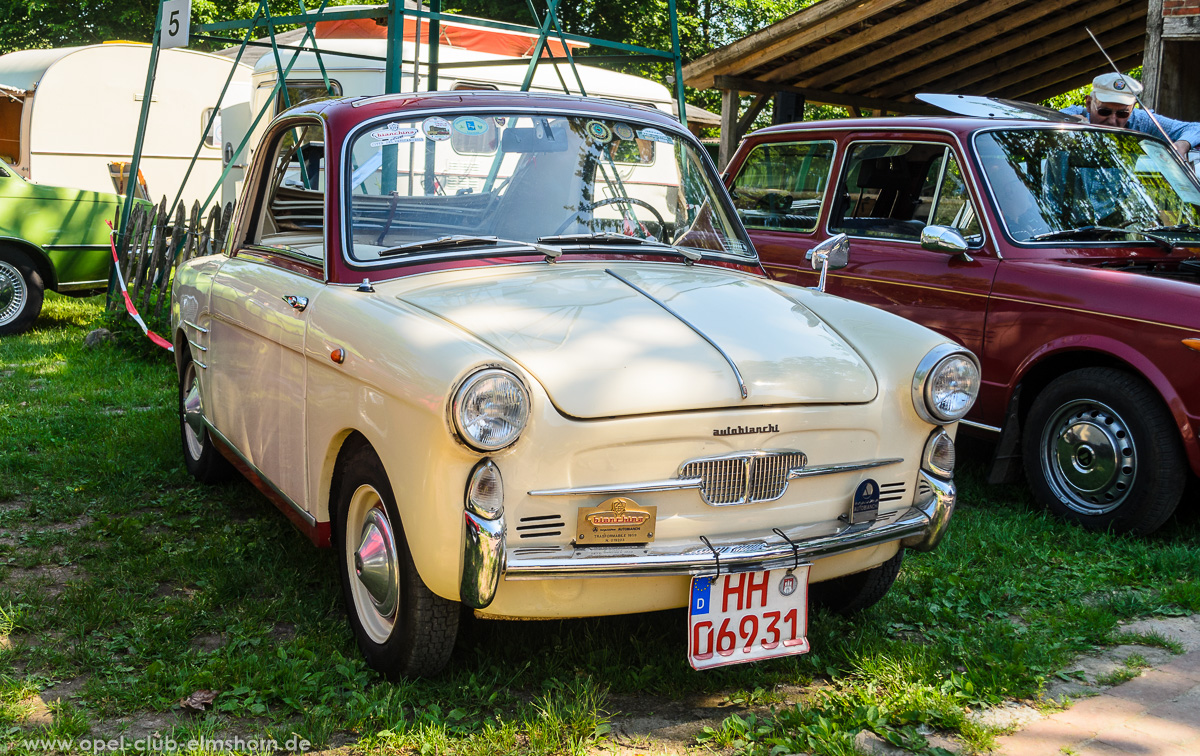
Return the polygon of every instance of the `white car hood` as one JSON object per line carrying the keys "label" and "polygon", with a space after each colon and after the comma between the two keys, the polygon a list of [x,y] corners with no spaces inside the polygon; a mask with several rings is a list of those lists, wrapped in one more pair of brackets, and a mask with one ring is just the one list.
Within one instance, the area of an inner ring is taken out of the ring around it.
{"label": "white car hood", "polygon": [[[533,268],[523,266],[509,275],[431,285],[401,295],[402,300],[437,315],[471,333],[522,366],[540,382],[559,411],[576,418],[599,418],[655,413],[774,405],[864,403],[877,395],[877,381],[863,358],[814,313],[761,278],[721,269],[697,266],[614,263],[606,265],[560,263]],[[746,398],[722,350],[737,367],[747,390]],[[670,307],[673,315],[646,295]]]}

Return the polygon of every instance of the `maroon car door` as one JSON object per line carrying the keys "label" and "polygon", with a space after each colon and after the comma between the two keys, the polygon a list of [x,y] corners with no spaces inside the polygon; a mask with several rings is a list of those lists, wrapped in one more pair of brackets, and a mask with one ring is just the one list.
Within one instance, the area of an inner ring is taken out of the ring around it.
{"label": "maroon car door", "polygon": [[[850,265],[832,275],[826,290],[839,296],[875,305],[925,325],[961,343],[982,356],[988,299],[998,262],[993,241],[987,237],[969,172],[953,143],[928,136],[911,139],[853,139],[846,144],[837,183],[830,199],[825,226],[827,234],[845,233],[851,237]],[[955,228],[969,245],[967,253],[955,254],[922,248],[921,233],[928,225]]]}

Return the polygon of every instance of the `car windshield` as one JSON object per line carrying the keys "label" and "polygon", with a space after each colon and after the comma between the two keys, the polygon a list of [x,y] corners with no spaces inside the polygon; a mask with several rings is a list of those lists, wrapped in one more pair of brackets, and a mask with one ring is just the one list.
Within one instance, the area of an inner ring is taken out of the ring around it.
{"label": "car windshield", "polygon": [[1161,142],[1136,133],[1080,129],[1021,129],[979,133],[975,140],[976,150],[1010,235],[1017,241],[1041,241],[1053,239],[1097,240],[1102,238],[1132,240],[1145,238],[1138,230],[1174,236],[1174,240],[1200,238],[1200,189]]}
{"label": "car windshield", "polygon": [[737,222],[731,219],[718,184],[690,142],[664,128],[628,120],[557,114],[534,115],[490,112],[409,118],[397,117],[368,124],[351,140],[346,155],[345,199],[348,255],[353,262],[388,264],[420,257],[467,253],[540,243],[566,249],[602,243],[624,254],[645,254],[668,243],[687,251],[687,257],[719,255],[753,259],[754,254]]}

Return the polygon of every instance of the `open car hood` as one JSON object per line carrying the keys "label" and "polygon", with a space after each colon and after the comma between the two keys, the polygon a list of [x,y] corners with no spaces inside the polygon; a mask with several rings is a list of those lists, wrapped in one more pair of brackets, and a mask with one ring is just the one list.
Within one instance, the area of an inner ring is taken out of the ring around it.
{"label": "open car hood", "polygon": [[[613,263],[608,265],[558,263],[541,267],[521,266],[505,276],[466,280],[437,284],[402,295],[402,299],[461,327],[523,366],[541,383],[560,412],[580,419],[735,407],[869,402],[877,395],[877,380],[861,356],[811,311],[764,280],[718,268],[664,264]],[[737,367],[747,391],[745,399],[730,361]]]}

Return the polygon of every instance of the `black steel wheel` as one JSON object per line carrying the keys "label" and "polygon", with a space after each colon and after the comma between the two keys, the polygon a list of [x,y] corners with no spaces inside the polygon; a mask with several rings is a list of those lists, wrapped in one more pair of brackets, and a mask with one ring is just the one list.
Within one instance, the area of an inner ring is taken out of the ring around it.
{"label": "black steel wheel", "polygon": [[845,616],[849,616],[868,609],[884,597],[896,580],[903,560],[904,549],[900,548],[892,558],[874,568],[860,572],[811,585],[809,591],[810,602],[831,612]]}
{"label": "black steel wheel", "polygon": [[333,538],[349,620],[360,649],[369,665],[389,678],[433,676],[442,670],[449,660],[458,631],[459,603],[434,595],[419,577],[406,541],[390,483],[375,451],[363,444],[348,452],[343,462],[333,518]]}
{"label": "black steel wheel", "polygon": [[190,474],[200,482],[208,484],[218,483],[230,478],[234,471],[232,465],[216,448],[205,423],[198,376],[198,369],[191,357],[187,356],[180,372],[178,398],[181,441],[185,464]]}
{"label": "black steel wheel", "polygon": [[1154,388],[1138,377],[1114,368],[1087,368],[1069,372],[1050,383],[1036,398],[1023,425],[1022,452],[1027,479],[1037,500],[1054,514],[1093,530],[1147,534],[1157,529],[1171,516],[1181,499],[1188,471],[1177,427]]}
{"label": "black steel wheel", "polygon": [[41,276],[27,255],[15,250],[0,248],[0,335],[6,335],[20,333],[28,329],[40,313],[44,296],[44,285]]}

